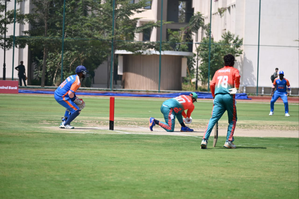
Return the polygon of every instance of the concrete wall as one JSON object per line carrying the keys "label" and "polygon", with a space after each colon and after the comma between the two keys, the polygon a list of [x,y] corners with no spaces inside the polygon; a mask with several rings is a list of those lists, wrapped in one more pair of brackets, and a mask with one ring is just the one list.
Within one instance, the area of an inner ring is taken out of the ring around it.
{"label": "concrete wall", "polygon": [[273,74],[275,68],[277,67],[285,72],[285,76],[290,82],[292,87],[298,87],[298,73],[299,75],[298,66],[298,42],[294,40],[298,40],[298,8],[299,4],[297,0],[288,0],[284,1],[274,0],[263,0],[261,7],[260,30],[260,44],[259,65],[258,62],[258,46],[257,48],[258,40],[258,21],[259,19],[258,0],[251,0],[245,2],[244,25],[244,47],[243,74],[242,81],[244,85],[251,86],[257,85],[257,76],[259,86],[271,86],[270,75]]}

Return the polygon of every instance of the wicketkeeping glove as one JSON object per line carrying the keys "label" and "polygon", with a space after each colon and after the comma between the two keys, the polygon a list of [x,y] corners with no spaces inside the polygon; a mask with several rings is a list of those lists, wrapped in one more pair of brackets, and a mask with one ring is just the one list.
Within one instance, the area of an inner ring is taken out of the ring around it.
{"label": "wicketkeeping glove", "polygon": [[190,115],[190,118],[187,117],[183,119],[184,123],[188,124],[192,123],[192,117]]}
{"label": "wicketkeeping glove", "polygon": [[85,106],[85,102],[83,100],[76,97],[76,100],[75,98],[74,102],[79,108],[81,111]]}

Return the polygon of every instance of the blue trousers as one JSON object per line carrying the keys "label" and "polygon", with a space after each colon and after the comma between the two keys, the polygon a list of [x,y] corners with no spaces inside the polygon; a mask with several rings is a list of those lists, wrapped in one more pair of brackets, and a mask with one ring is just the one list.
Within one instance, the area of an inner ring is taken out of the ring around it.
{"label": "blue trousers", "polygon": [[69,110],[71,114],[77,111],[78,109],[79,111],[79,107],[72,101],[71,101],[69,97],[62,97],[58,96],[55,94],[54,93],[54,97],[57,102],[68,110]]}
{"label": "blue trousers", "polygon": [[274,112],[274,104],[277,100],[280,97],[282,100],[284,104],[285,109],[285,113],[288,113],[289,111],[288,106],[288,102],[287,93],[285,92],[281,92],[275,91],[272,97],[270,104],[270,111],[273,112]]}
{"label": "blue trousers", "polygon": [[210,136],[211,132],[213,128],[216,123],[221,118],[225,111],[227,111],[228,117],[228,127],[227,132],[226,141],[234,141],[234,137],[233,137],[236,125],[237,119],[237,112],[235,100],[235,95],[225,94],[218,94],[215,96],[212,113],[212,117],[210,119],[207,127],[203,137],[204,139],[208,140]]}
{"label": "blue trousers", "polygon": [[[61,105],[67,109],[64,116],[66,116],[69,118],[65,121],[65,125],[70,125],[71,122],[79,115],[79,111],[80,111],[78,106],[68,97],[64,97],[58,96],[55,94],[54,93],[54,97],[57,102]],[[68,111],[70,111],[70,116],[68,112]]]}

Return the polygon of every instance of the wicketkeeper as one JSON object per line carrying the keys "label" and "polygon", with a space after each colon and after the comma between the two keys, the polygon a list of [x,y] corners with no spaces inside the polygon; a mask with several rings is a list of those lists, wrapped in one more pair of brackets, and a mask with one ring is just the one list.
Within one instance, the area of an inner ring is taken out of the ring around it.
{"label": "wicketkeeper", "polygon": [[57,102],[61,105],[66,108],[65,114],[59,127],[68,129],[72,129],[75,128],[69,124],[79,115],[81,110],[85,107],[85,102],[81,99],[78,98],[75,93],[81,85],[81,81],[83,81],[87,72],[85,66],[81,65],[76,67],[76,75],[72,75],[65,79],[59,86],[55,91],[54,97]]}
{"label": "wicketkeeper", "polygon": [[[192,113],[194,109],[194,105],[193,103],[197,101],[197,94],[193,91],[189,96],[187,95],[181,95],[177,97],[169,99],[164,102],[163,103],[161,107],[161,111],[164,116],[165,122],[163,122],[159,121],[152,117],[150,117],[149,122],[149,127],[152,132],[153,128],[156,124],[160,126],[168,132],[173,132],[175,127],[175,119],[177,116],[177,119],[181,125],[181,132],[191,132],[195,130],[189,128],[189,127],[185,126],[185,123],[189,125],[192,121],[191,113]],[[187,113],[185,113],[185,110],[187,110]]]}

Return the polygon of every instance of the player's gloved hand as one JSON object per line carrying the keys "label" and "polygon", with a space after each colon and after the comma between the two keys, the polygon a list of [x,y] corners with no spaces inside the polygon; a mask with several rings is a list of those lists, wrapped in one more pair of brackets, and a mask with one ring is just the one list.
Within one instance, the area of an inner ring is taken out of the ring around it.
{"label": "player's gloved hand", "polygon": [[83,99],[76,98],[74,101],[74,102],[79,108],[81,111],[85,106],[85,101],[84,103]]}
{"label": "player's gloved hand", "polygon": [[190,115],[190,118],[187,117],[183,119],[184,123],[188,124],[192,123],[192,117]]}
{"label": "player's gloved hand", "polygon": [[78,98],[77,96],[74,101],[75,104],[78,105],[82,104],[83,102],[83,100]]}
{"label": "player's gloved hand", "polygon": [[238,89],[236,88],[233,88],[229,89],[229,94],[233,95],[237,93],[238,93]]}

